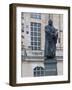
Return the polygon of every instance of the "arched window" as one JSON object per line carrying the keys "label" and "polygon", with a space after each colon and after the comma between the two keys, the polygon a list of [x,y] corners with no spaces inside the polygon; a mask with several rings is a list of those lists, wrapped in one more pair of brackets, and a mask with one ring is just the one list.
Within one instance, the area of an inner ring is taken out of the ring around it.
{"label": "arched window", "polygon": [[38,66],[34,68],[34,74],[35,78],[37,76],[44,76],[44,69],[45,68],[41,67]]}

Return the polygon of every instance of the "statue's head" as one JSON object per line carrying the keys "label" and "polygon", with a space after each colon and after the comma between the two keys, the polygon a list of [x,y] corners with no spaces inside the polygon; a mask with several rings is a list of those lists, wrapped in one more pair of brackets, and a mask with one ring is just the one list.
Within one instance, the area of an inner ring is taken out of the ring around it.
{"label": "statue's head", "polygon": [[49,18],[48,25],[52,26],[53,25],[53,21],[50,19]]}

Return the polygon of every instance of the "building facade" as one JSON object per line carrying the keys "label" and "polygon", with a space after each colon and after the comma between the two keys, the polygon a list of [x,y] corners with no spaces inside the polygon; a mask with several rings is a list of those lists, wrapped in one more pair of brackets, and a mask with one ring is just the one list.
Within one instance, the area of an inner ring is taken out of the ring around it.
{"label": "building facade", "polygon": [[58,38],[56,46],[57,49],[56,50],[57,67],[57,73],[58,75],[62,75],[63,73],[63,15],[61,14],[62,15],[58,14],[54,14],[38,13],[28,13],[22,12],[21,15],[21,54],[22,52],[21,57],[21,76],[24,77],[40,76],[44,76],[44,56],[45,40],[45,27],[48,23],[48,20],[51,19],[53,20],[53,24],[56,29],[57,29],[58,33]]}

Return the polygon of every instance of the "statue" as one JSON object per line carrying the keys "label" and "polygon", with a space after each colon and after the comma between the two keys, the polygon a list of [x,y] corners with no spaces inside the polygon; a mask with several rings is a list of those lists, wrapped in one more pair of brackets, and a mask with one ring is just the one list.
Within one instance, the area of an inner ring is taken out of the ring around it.
{"label": "statue", "polygon": [[56,49],[56,45],[58,36],[58,32],[57,31],[54,27],[53,25],[53,21],[51,19],[48,21],[48,25],[45,26],[45,49],[44,56],[46,59],[49,58],[54,58],[55,57]]}

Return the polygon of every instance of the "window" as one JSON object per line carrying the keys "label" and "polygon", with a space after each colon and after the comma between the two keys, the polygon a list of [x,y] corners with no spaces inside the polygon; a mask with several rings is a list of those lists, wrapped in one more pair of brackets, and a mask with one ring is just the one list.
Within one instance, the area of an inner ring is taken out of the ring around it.
{"label": "window", "polygon": [[58,41],[59,45],[59,49],[62,49],[63,47],[63,31],[61,30],[59,30]]}
{"label": "window", "polygon": [[31,22],[31,42],[32,50],[40,50],[41,48],[40,49],[41,45],[41,23],[39,23]]}
{"label": "window", "polygon": [[24,23],[21,23],[21,31],[24,32]]}
{"label": "window", "polygon": [[42,67],[35,67],[34,70],[34,74],[35,78],[37,76],[44,76],[44,68]]}
{"label": "window", "polygon": [[25,36],[21,35],[21,38],[24,39],[24,37]]}
{"label": "window", "polygon": [[29,31],[26,31],[26,34],[29,34]]}
{"label": "window", "polygon": [[39,13],[32,13],[31,16],[32,17],[30,18],[41,19],[41,14]]}
{"label": "window", "polygon": [[24,19],[24,12],[21,12],[21,18]]}
{"label": "window", "polygon": [[22,31],[23,32],[24,32],[23,28]]}

